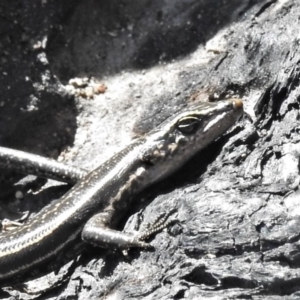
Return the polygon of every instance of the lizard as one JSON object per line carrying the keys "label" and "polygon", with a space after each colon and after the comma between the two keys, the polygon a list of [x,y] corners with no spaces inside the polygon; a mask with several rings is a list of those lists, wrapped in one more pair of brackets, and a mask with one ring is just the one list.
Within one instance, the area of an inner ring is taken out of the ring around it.
{"label": "lizard", "polygon": [[[125,249],[135,247],[147,249],[151,247],[145,240],[147,233],[135,235],[114,230],[116,226],[130,206],[131,196],[136,195],[150,185],[162,180],[177,170],[202,149],[219,137],[231,127],[243,113],[243,102],[239,99],[228,99],[224,101],[195,103],[191,105],[167,119],[149,133],[135,140],[91,172],[74,168],[67,168],[68,174],[56,175],[52,176],[64,179],[71,177],[70,182],[77,182],[66,194],[43,209],[32,219],[23,225],[10,231],[0,233],[0,284],[2,285],[19,276],[30,272],[50,260],[69,247],[81,236],[83,241],[102,247],[115,247]],[[51,161],[35,160],[28,153],[31,173],[38,175],[51,176],[51,173],[60,173],[51,171]],[[20,160],[21,152],[7,152],[2,157],[4,162],[0,165],[11,165]],[[60,167],[65,171],[63,165],[57,164],[53,170]],[[23,165],[19,170],[24,171]],[[43,162],[47,165],[44,169]]]}

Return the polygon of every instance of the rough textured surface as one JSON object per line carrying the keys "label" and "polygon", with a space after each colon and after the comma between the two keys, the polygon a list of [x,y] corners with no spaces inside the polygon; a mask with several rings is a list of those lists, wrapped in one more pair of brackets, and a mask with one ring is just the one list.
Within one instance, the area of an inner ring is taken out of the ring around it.
{"label": "rough textured surface", "polygon": [[[140,134],[148,131],[184,103],[212,95],[216,98],[231,95],[242,97],[245,103],[245,116],[235,128],[196,157],[179,172],[167,181],[152,188],[137,197],[133,216],[126,224],[127,230],[139,229],[140,220],[147,222],[164,211],[176,207],[179,222],[150,241],[156,248],[156,252],[131,251],[126,255],[89,247],[76,262],[63,268],[57,277],[53,274],[30,283],[25,291],[18,287],[2,291],[0,298],[15,299],[212,299],[238,298],[243,299],[297,299],[300,295],[300,281],[299,228],[300,224],[299,165],[300,150],[299,93],[299,25],[300,3],[290,0],[255,1],[248,0],[120,1],[20,1],[0,5],[0,91],[0,141],[2,145],[50,156],[91,170],[131,140],[133,132]],[[9,211],[0,210],[4,217],[17,218],[11,210],[36,212],[47,203],[63,194],[68,187],[37,181],[30,177],[20,181],[18,176],[10,177],[10,186],[3,183],[1,208],[9,205]],[[74,83],[67,86],[68,81],[75,77],[89,77],[88,81]],[[18,190],[23,190],[24,200],[15,199],[14,194]]]}

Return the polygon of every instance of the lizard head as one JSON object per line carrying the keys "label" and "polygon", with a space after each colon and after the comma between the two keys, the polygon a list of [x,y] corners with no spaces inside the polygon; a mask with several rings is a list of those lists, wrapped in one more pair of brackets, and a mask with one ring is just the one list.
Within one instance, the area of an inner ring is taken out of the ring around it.
{"label": "lizard head", "polygon": [[[188,107],[166,120],[148,135],[145,150],[142,157],[143,161],[150,166],[148,170],[150,178],[149,182],[158,181],[173,172],[181,166],[198,152],[223,134],[232,126],[243,113],[243,102],[238,99],[230,99],[211,103],[207,102],[203,103],[196,103]],[[155,168],[150,167],[155,166]]]}

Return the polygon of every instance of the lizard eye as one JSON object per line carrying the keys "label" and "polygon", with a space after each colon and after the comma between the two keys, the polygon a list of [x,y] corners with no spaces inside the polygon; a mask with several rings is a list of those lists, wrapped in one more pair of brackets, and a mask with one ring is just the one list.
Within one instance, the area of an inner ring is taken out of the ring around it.
{"label": "lizard eye", "polygon": [[177,124],[177,128],[181,133],[186,134],[192,134],[196,132],[198,128],[200,123],[200,119],[195,117],[187,117],[180,119]]}

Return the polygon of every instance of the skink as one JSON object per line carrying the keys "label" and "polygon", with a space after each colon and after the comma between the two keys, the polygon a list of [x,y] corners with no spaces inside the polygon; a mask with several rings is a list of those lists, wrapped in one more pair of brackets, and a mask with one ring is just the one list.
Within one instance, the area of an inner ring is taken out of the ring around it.
{"label": "skink", "polygon": [[120,219],[130,206],[130,196],[135,195],[148,186],[164,178],[179,168],[200,150],[219,137],[233,125],[243,112],[243,102],[237,98],[213,103],[201,103],[195,104],[181,111],[165,121],[158,127],[145,136],[136,140],[93,171],[86,175],[60,199],[47,206],[31,220],[24,225],[11,231],[0,234],[0,281],[2,285],[22,274],[30,272],[74,244],[76,238],[81,235],[84,241],[100,246],[106,247],[111,246],[124,248],[135,247],[147,248],[148,244],[140,239],[140,237],[114,230]]}

